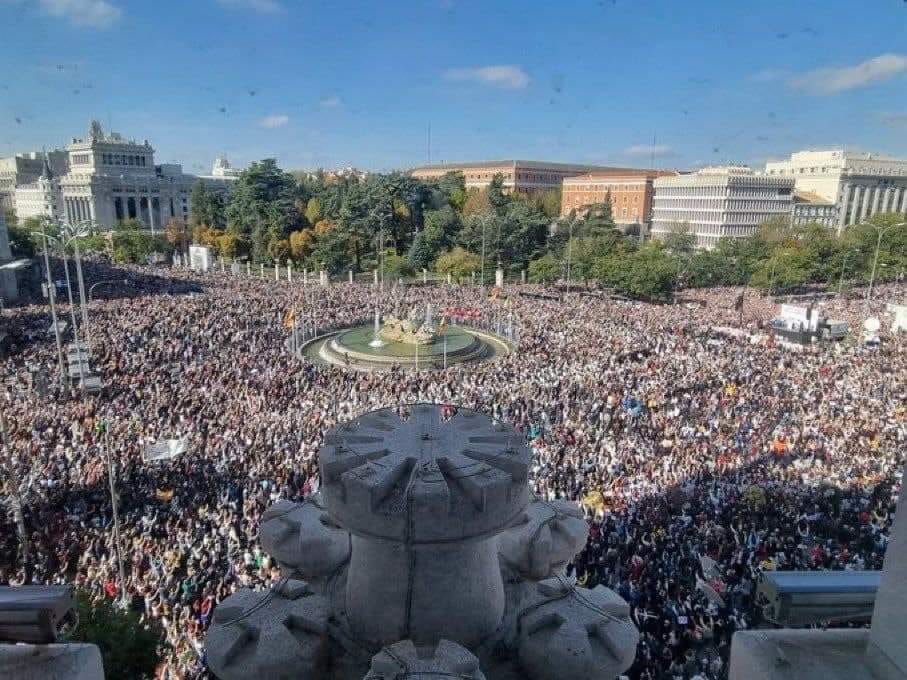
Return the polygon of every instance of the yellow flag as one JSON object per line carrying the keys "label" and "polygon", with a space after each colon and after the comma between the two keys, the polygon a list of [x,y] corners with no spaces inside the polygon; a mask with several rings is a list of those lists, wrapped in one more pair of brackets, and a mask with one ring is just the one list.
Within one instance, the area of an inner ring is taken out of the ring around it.
{"label": "yellow flag", "polygon": [[283,326],[288,330],[292,329],[295,323],[295,309],[290,309],[286,314],[283,322]]}

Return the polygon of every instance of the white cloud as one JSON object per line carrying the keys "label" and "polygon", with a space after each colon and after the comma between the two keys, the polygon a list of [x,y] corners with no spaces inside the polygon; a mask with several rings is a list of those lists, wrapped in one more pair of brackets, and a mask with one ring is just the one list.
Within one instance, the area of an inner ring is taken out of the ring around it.
{"label": "white cloud", "polygon": [[448,69],[444,74],[445,79],[455,81],[461,81],[476,82],[506,89],[522,89],[528,86],[530,79],[528,75],[521,67],[513,65],[492,65],[483,67],[467,68],[456,68]]}
{"label": "white cloud", "polygon": [[289,116],[282,114],[273,114],[265,117],[259,122],[260,126],[267,129],[273,129],[286,126],[289,122]]}
{"label": "white cloud", "polygon": [[631,146],[624,150],[624,154],[628,156],[656,156],[661,157],[670,155],[674,152],[672,146],[656,144],[641,144]]}
{"label": "white cloud", "polygon": [[814,95],[829,95],[867,86],[873,83],[891,79],[907,71],[907,56],[899,54],[889,53],[877,56],[852,66],[836,68],[821,68],[789,78],[788,84],[795,89]]}
{"label": "white cloud", "polygon": [[108,28],[114,24],[122,15],[122,10],[106,0],[38,0],[38,5],[44,13],[57,18],[68,18],[74,25],[101,29]]}
{"label": "white cloud", "polygon": [[343,105],[341,98],[335,95],[324,97],[319,101],[319,107],[322,109],[334,109],[339,108]]}
{"label": "white cloud", "polygon": [[764,83],[777,81],[782,79],[788,75],[788,72],[784,70],[774,69],[763,69],[753,74],[749,79],[753,82],[759,82]]}
{"label": "white cloud", "polygon": [[276,0],[217,0],[217,2],[223,6],[227,7],[251,10],[263,14],[274,14],[283,11],[283,6]]}

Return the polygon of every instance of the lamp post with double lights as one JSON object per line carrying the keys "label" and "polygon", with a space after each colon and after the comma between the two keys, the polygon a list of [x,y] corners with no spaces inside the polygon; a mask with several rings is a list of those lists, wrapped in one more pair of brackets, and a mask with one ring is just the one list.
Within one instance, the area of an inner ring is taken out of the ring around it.
{"label": "lamp post with double lights", "polygon": [[31,232],[41,236],[43,240],[45,249],[45,259],[51,307],[61,371],[63,371],[62,346],[57,325],[56,314],[53,295],[53,284],[51,280],[48,251],[47,246],[48,242],[54,243],[60,251],[63,262],[73,331],[73,339],[77,354],[79,368],[80,388],[84,394],[85,387],[84,362],[82,358],[82,349],[79,339],[79,334],[71,283],[68,266],[67,250],[71,244],[74,248],[79,289],[83,331],[87,332],[87,308],[85,304],[84,285],[84,280],[81,273],[81,264],[78,247],[78,240],[89,235],[91,223],[86,221],[74,224],[60,224],[60,235],[54,236],[47,234],[47,223],[41,231]]}
{"label": "lamp post with double lights", "polygon": [[866,305],[868,306],[871,300],[880,251],[881,242],[884,235],[892,229],[907,226],[907,222],[899,222],[882,227],[869,223],[868,225],[877,231],[877,242],[869,286],[866,298]]}

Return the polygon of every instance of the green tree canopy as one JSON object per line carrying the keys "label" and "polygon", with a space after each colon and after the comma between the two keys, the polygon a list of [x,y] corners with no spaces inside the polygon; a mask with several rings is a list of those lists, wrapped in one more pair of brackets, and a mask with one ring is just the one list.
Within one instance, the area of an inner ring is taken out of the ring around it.
{"label": "green tree canopy", "polygon": [[551,253],[546,254],[529,262],[528,270],[529,281],[533,283],[552,283],[558,280],[562,272],[561,262]]}
{"label": "green tree canopy", "polygon": [[101,652],[105,679],[110,680],[139,680],[153,678],[156,668],[161,660],[160,649],[164,633],[153,619],[142,623],[135,611],[119,609],[111,600],[104,598],[93,600],[87,591],[81,590],[77,594],[78,625],[67,635],[66,641],[96,644]]}
{"label": "green tree canopy", "polygon": [[454,280],[458,282],[463,281],[470,278],[473,272],[477,272],[480,267],[480,257],[460,247],[456,247],[451,250],[439,256],[435,263],[435,271],[445,275],[449,273]]}

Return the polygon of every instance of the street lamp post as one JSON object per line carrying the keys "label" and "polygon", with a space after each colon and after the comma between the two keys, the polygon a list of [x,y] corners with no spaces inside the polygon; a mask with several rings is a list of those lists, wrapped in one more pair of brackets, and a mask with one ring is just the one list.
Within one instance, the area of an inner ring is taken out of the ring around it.
{"label": "street lamp post", "polygon": [[893,228],[907,225],[907,222],[899,222],[883,228],[872,224],[869,225],[877,231],[877,244],[873,264],[869,286],[866,298],[866,304],[869,305],[872,295],[875,275],[877,268],[880,251],[880,247],[882,238],[886,232]]}
{"label": "street lamp post", "polygon": [[54,330],[60,375],[61,387],[65,382],[65,371],[62,350],[62,346],[56,313],[55,300],[55,287],[52,278],[49,261],[48,246],[48,238],[45,232],[42,231],[44,255],[46,278],[47,282],[48,296]]}
{"label": "street lamp post", "polygon": [[850,255],[859,252],[859,249],[853,249],[846,252],[843,257],[841,271],[839,279],[838,294],[838,298],[842,295],[844,275],[845,275],[845,269],[847,260]]}
{"label": "street lamp post", "polygon": [[483,216],[481,219],[482,225],[481,253],[481,268],[480,287],[484,289],[484,281],[485,283],[484,275],[485,253],[485,239],[486,221]]}
{"label": "street lamp post", "polygon": [[118,513],[118,505],[115,482],[115,469],[110,452],[109,435],[107,424],[102,422],[104,439],[103,446],[105,453],[108,470],[109,486],[111,499],[113,520],[114,524],[114,537],[118,566],[120,585],[120,591],[121,603],[125,607],[127,603],[126,588],[126,581]]}
{"label": "street lamp post", "polygon": [[88,303],[91,304],[94,289],[102,285],[108,284],[121,283],[125,285],[129,284],[127,279],[110,279],[108,280],[103,280],[95,283],[89,288],[88,293]]}
{"label": "street lamp post", "polygon": [[569,295],[570,290],[572,257],[572,242],[573,220],[571,218],[569,222],[568,233],[567,256],[567,294]]}

